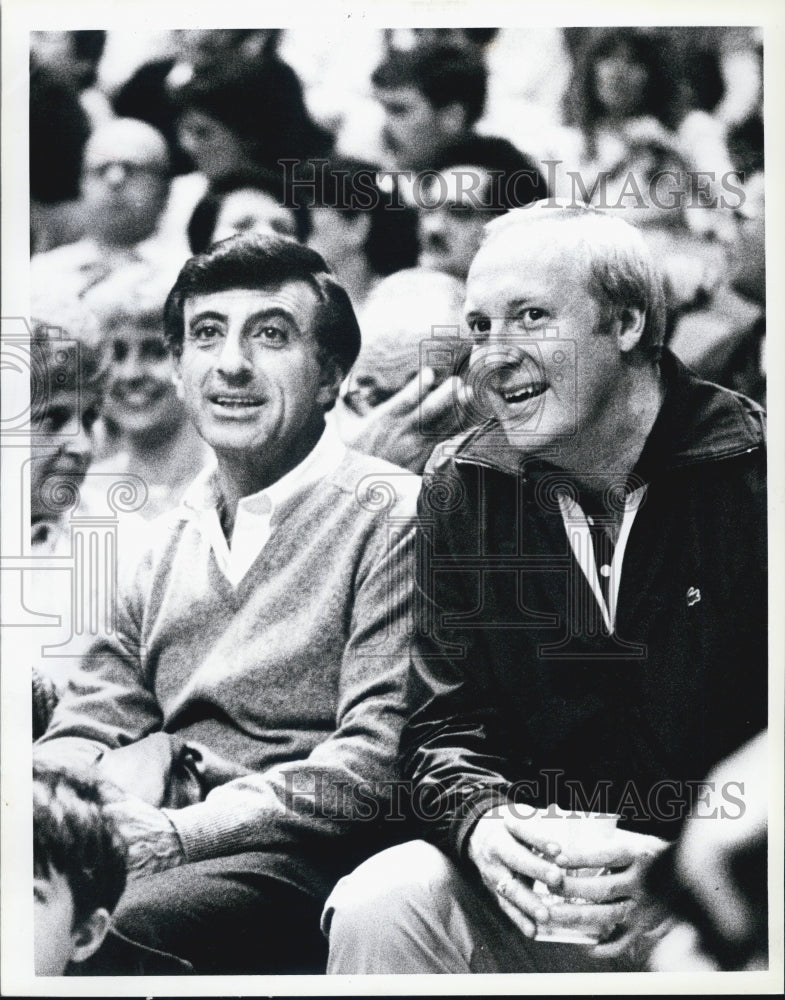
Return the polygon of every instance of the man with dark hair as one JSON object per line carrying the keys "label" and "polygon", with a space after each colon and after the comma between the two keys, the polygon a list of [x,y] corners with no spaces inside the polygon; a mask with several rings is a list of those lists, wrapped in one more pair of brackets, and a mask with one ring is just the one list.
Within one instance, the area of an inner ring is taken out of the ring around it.
{"label": "man with dark hair", "polygon": [[129,846],[132,880],[117,913],[118,928],[131,939],[188,960],[199,973],[309,972],[323,969],[325,946],[317,927],[320,907],[331,887],[383,835],[377,821],[394,777],[402,712],[412,578],[413,516],[419,480],[394,466],[347,450],[324,423],[360,347],[360,333],[349,299],[317,253],[283,237],[234,237],[186,263],[166,302],[164,331],[175,358],[176,378],[190,418],[216,455],[217,466],[195,482],[179,509],[159,520],[119,594],[116,634],[95,645],[37,749],[64,759],[88,758],[129,795],[112,806]]}
{"label": "man with dark hair", "polygon": [[396,168],[410,170],[431,169],[443,147],[468,135],[483,112],[486,97],[487,71],[481,55],[475,46],[430,41],[406,51],[392,49],[371,76],[375,96],[383,106],[385,117],[383,139]]}
{"label": "man with dark hair", "polygon": [[468,274],[465,320],[474,340],[469,376],[481,425],[446,445],[424,480],[418,529],[417,580],[420,596],[401,756],[419,809],[423,839],[383,852],[337,886],[325,910],[332,972],[565,972],[640,969],[663,927],[662,912],[647,904],[644,881],[647,864],[675,838],[687,817],[744,813],[743,779],[728,802],[728,787],[705,786],[704,776],[767,721],[766,455],[763,412],[753,401],[692,376],[662,345],[665,323],[662,279],[640,232],[617,216],[582,207],[534,205],[494,220]]}
{"label": "man with dark hair", "polygon": [[547,197],[547,185],[536,163],[503,138],[474,135],[444,147],[434,165],[440,169],[423,187],[423,203],[419,206],[420,266],[443,271],[465,282],[470,264],[480,246],[485,225],[490,219],[507,211]]}

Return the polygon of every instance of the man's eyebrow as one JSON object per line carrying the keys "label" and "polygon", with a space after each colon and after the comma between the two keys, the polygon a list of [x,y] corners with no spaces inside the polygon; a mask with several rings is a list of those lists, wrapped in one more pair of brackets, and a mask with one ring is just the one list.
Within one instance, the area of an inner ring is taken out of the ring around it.
{"label": "man's eyebrow", "polygon": [[302,332],[299,324],[294,314],[289,310],[282,306],[268,306],[257,311],[248,316],[244,324],[247,327],[255,323],[269,319],[279,318],[287,321],[298,333]]}
{"label": "man's eyebrow", "polygon": [[189,321],[188,328],[193,328],[197,322],[199,322],[205,319],[211,319],[225,322],[227,320],[227,316],[214,310],[207,310],[195,314]]}

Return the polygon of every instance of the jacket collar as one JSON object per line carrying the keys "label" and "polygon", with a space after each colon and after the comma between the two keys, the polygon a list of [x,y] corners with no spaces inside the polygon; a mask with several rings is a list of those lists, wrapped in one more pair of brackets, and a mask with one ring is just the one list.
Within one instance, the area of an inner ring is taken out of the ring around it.
{"label": "jacket collar", "polygon": [[[665,393],[661,407],[634,471],[648,481],[658,472],[739,455],[765,446],[765,414],[761,407],[746,397],[717,385],[699,379],[667,349],[663,349],[660,366]],[[510,445],[497,421],[493,419],[468,432],[448,449],[454,452],[456,462],[480,465],[517,475],[524,461],[529,469],[532,464],[523,452]]]}

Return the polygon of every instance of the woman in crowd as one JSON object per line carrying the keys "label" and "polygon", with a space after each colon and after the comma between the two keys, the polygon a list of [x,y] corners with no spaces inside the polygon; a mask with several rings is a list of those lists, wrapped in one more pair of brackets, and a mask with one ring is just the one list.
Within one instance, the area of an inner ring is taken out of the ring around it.
{"label": "woman in crowd", "polygon": [[232,173],[217,179],[197,205],[188,226],[189,245],[192,253],[203,253],[211,243],[239,233],[271,231],[305,241],[309,230],[308,206],[293,203],[285,198],[286,191],[283,176],[266,170],[245,170]]}
{"label": "woman in crowd", "polygon": [[419,251],[416,210],[404,205],[400,193],[392,183],[383,189],[377,182],[377,168],[359,161],[347,159],[328,163],[312,162],[303,165],[298,183],[298,199],[308,205],[310,220],[309,245],[322,255],[358,308],[380,279],[397,271],[415,266]]}

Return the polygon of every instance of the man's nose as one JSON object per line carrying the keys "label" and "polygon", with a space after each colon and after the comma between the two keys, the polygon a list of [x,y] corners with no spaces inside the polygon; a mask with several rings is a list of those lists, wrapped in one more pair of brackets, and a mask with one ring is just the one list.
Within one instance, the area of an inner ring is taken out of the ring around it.
{"label": "man's nose", "polygon": [[85,467],[90,463],[93,451],[93,436],[85,427],[80,415],[76,414],[63,428],[60,444],[60,451],[79,459]]}
{"label": "man's nose", "polygon": [[247,345],[239,332],[229,331],[223,342],[217,361],[217,369],[220,374],[228,378],[248,375],[250,371],[250,363],[247,353]]}
{"label": "man's nose", "polygon": [[444,229],[444,220],[442,211],[438,208],[426,208],[421,209],[419,216],[419,222],[420,232],[423,237],[428,237],[443,233]]}
{"label": "man's nose", "polygon": [[120,163],[108,163],[103,170],[103,176],[105,184],[109,187],[116,189],[122,186],[126,181],[128,174],[126,167]]}
{"label": "man's nose", "polygon": [[499,325],[493,325],[482,343],[474,346],[471,353],[470,368],[487,371],[518,365],[534,356],[538,356],[537,346],[530,341],[522,341],[521,338],[505,337],[503,327]]}
{"label": "man's nose", "polygon": [[121,359],[114,362],[113,366],[115,377],[127,381],[132,381],[144,377],[145,373],[145,367],[141,360],[137,351],[133,350],[129,350]]}

